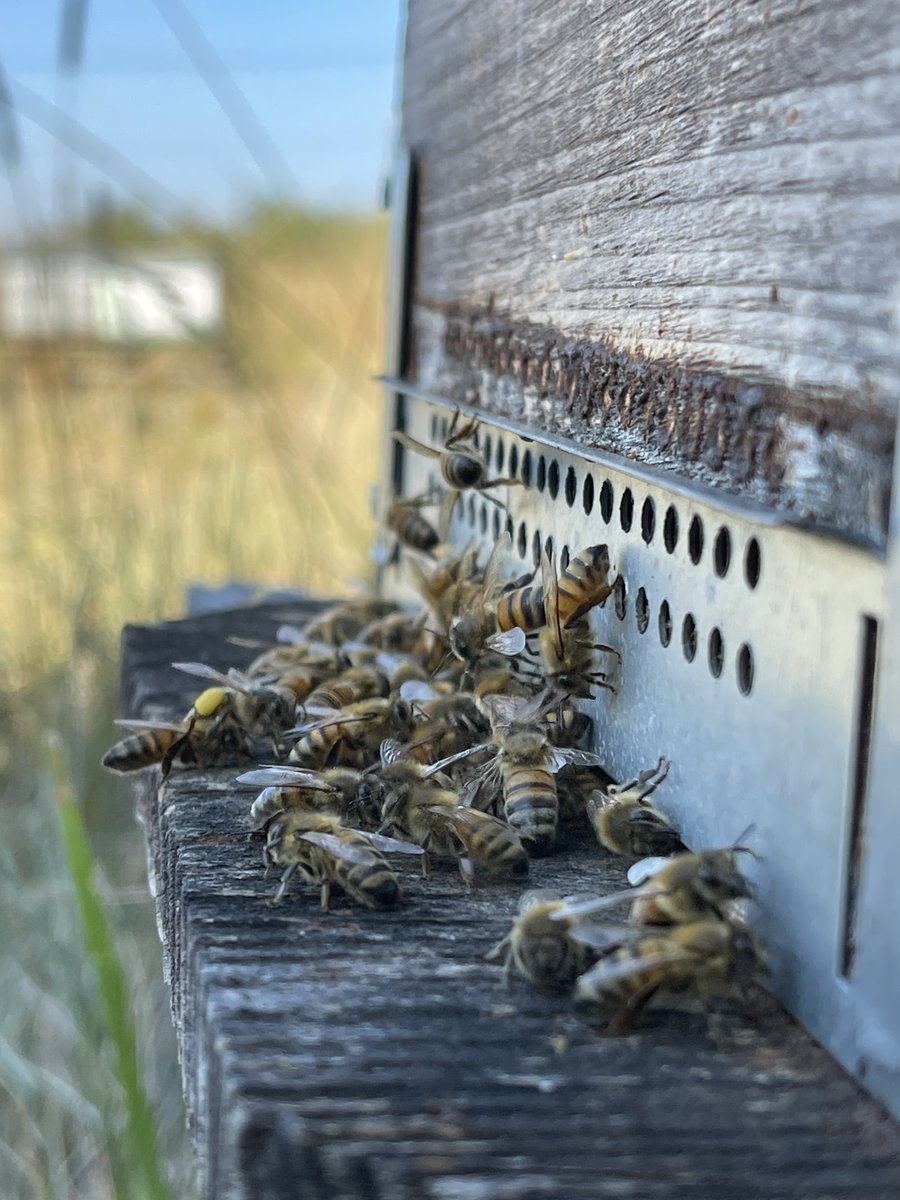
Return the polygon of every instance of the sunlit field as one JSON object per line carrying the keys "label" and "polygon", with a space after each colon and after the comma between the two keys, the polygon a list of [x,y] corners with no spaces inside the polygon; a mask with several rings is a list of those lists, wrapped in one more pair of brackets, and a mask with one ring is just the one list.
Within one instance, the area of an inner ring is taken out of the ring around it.
{"label": "sunlit field", "polygon": [[191,244],[211,248],[224,266],[228,283],[228,329],[221,342],[189,346],[104,349],[86,343],[38,350],[4,345],[0,370],[0,789],[3,829],[0,839],[0,898],[5,918],[0,964],[3,1002],[0,1018],[0,1173],[3,1197],[139,1197],[145,1194],[123,1134],[127,1111],[93,964],[86,953],[56,810],[61,786],[47,762],[45,735],[58,730],[65,774],[87,820],[98,878],[124,966],[139,1045],[141,1079],[156,1112],[164,1167],[174,1197],[191,1195],[191,1166],[153,912],[146,890],[142,837],[133,819],[130,786],[100,772],[101,751],[112,741],[121,625],[182,614],[186,584],[241,580],[265,587],[301,587],[325,595],[344,590],[369,573],[369,484],[375,479],[380,396],[370,377],[382,366],[385,229],[381,218],[327,219],[270,209],[230,236],[195,229]]}

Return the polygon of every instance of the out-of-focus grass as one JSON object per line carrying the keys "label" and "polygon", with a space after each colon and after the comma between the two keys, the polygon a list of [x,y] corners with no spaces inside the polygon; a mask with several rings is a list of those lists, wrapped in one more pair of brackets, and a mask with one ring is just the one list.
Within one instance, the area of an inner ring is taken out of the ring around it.
{"label": "out-of-focus grass", "polygon": [[83,801],[100,884],[118,939],[137,1025],[142,1081],[154,1105],[173,1193],[189,1195],[191,1171],[152,908],[146,896],[142,839],[133,821],[129,788],[100,771],[99,756],[114,735],[119,627],[125,622],[179,615],[186,582],[242,579],[332,593],[368,572],[368,485],[377,475],[378,394],[369,377],[381,366],[384,226],[379,218],[345,220],[269,210],[229,238],[202,233],[227,266],[230,322],[226,344],[122,351],[59,345],[41,355],[3,346],[0,379],[0,893],[6,935],[0,948],[0,1171],[4,1197],[82,1197],[99,1200],[124,1194],[109,1139],[125,1130],[125,1110],[94,972],[86,957],[71,880],[57,834],[53,781],[40,752],[43,730],[60,730],[74,790]]}

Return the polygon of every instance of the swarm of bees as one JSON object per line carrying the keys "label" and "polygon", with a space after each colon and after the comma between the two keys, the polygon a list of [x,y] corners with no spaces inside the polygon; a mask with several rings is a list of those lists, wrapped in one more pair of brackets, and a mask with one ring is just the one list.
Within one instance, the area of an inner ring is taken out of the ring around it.
{"label": "swarm of bees", "polygon": [[[611,896],[576,898],[526,890],[509,932],[485,957],[502,960],[506,982],[517,976],[541,992],[574,994],[575,1006],[591,1023],[612,1031],[627,1030],[653,995],[706,994],[745,987],[765,967],[759,945],[737,911],[751,892],[737,857],[752,850],[742,844],[690,854],[667,818],[649,799],[670,773],[667,759],[617,785],[591,750],[594,722],[574,705],[615,684],[610,672],[621,660],[616,648],[594,641],[588,615],[607,601],[616,583],[606,545],[589,545],[558,570],[553,552],[541,553],[538,576],[507,577],[512,538],[505,532],[484,565],[471,547],[454,552],[443,541],[459,494],[473,488],[503,507],[489,491],[517,480],[491,477],[476,445],[477,421],[461,423],[458,412],[442,448],[430,447],[401,432],[393,435],[411,450],[437,458],[447,490],[396,501],[387,514],[384,534],[398,548],[423,604],[417,613],[379,599],[350,600],[327,609],[301,628],[283,627],[243,673],[191,662],[173,665],[210,683],[176,724],[132,723],[130,734],[110,749],[102,761],[112,771],[209,767],[268,760],[237,776],[237,784],[261,789],[249,808],[250,836],[261,842],[264,865],[282,869],[275,904],[296,880],[318,889],[324,912],[336,887],[351,902],[382,911],[405,902],[397,861],[415,859],[424,878],[447,865],[459,872],[462,889],[472,889],[488,876],[522,882],[536,859],[558,851],[569,829],[590,828],[600,849],[630,863],[629,888]],[[629,903],[625,922],[608,923],[606,913]],[[424,514],[429,506],[440,508],[437,529]]]}

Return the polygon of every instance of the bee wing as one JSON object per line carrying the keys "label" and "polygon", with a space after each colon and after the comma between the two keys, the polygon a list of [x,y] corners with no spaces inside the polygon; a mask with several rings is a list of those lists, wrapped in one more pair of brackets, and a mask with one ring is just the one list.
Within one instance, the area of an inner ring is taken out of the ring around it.
{"label": "bee wing", "polygon": [[564,641],[562,628],[559,617],[558,604],[558,584],[555,563],[555,550],[549,557],[544,550],[541,556],[541,570],[544,601],[545,622],[552,636],[556,655],[558,659],[562,660],[564,653]]}
{"label": "bee wing", "polygon": [[504,582],[501,572],[501,564],[504,560],[508,561],[512,556],[512,537],[508,530],[504,530],[500,537],[496,541],[485,568],[483,587],[483,594],[487,602],[495,599],[502,589]]}
{"label": "bee wing", "polygon": [[632,901],[637,894],[634,890],[627,889],[609,895],[578,900],[574,898],[566,900],[565,904],[561,907],[548,914],[550,920],[572,922],[616,906],[627,900]]}
{"label": "bee wing", "polygon": [[620,946],[633,942],[639,933],[638,927],[626,925],[606,924],[601,925],[577,924],[569,932],[569,936],[574,940],[602,952],[608,952]]}
{"label": "bee wing", "polygon": [[497,693],[493,693],[483,696],[482,703],[487,710],[489,719],[492,725],[509,725],[522,716],[529,701],[521,697],[509,696]]}
{"label": "bee wing", "polygon": [[114,724],[119,727],[135,732],[150,731],[158,731],[162,730],[185,733],[186,729],[184,724],[147,720],[141,720],[115,719]]}
{"label": "bee wing", "polygon": [[602,760],[598,755],[573,748],[548,747],[550,759],[550,769],[555,773],[567,765],[586,766],[602,766]]}
{"label": "bee wing", "polygon": [[638,887],[672,861],[669,857],[652,856],[640,860],[632,865],[627,872],[627,878],[632,887]]}
{"label": "bee wing", "polygon": [[379,755],[381,766],[383,767],[402,760],[405,756],[404,748],[400,742],[395,739],[384,739],[379,746]]}
{"label": "bee wing", "polygon": [[299,768],[268,766],[246,772],[236,777],[236,783],[255,786],[293,787],[332,792],[337,790],[322,780],[316,773]]}
{"label": "bee wing", "polygon": [[400,853],[416,855],[421,855],[425,852],[422,847],[414,843],[393,838],[382,834],[366,832],[364,836],[376,850],[383,851],[387,853]]}
{"label": "bee wing", "polygon": [[[330,710],[331,715],[319,720],[306,723],[284,731],[285,736],[303,735],[316,729],[363,721],[371,719],[371,714],[344,714],[339,710]],[[325,712],[329,710],[322,709],[318,712]]]}
{"label": "bee wing", "polygon": [[480,743],[442,759],[428,766],[423,777],[427,778],[455,762],[468,757],[477,752],[490,747],[490,743]]}
{"label": "bee wing", "polygon": [[370,848],[344,841],[340,836],[319,831],[311,831],[299,835],[300,839],[305,840],[322,848],[334,857],[349,862],[360,864],[370,863],[372,859]]}
{"label": "bee wing", "polygon": [[404,432],[397,430],[391,432],[392,438],[408,448],[431,457],[440,457],[441,451],[416,440]]}
{"label": "bee wing", "polygon": [[289,645],[299,645],[305,643],[307,640],[302,630],[294,625],[288,624],[283,624],[277,628],[275,636],[278,643]]}
{"label": "bee wing", "polygon": [[172,667],[185,673],[202,678],[209,679],[230,689],[235,686],[234,682],[229,676],[218,671],[207,664],[194,662],[172,662]]}
{"label": "bee wing", "polygon": [[487,638],[485,644],[490,650],[510,657],[519,654],[524,650],[527,640],[526,632],[517,626],[509,630],[496,633]]}
{"label": "bee wing", "polygon": [[420,680],[409,680],[400,685],[400,697],[410,702],[442,699],[441,693],[428,683]]}
{"label": "bee wing", "polygon": [[673,945],[673,949],[644,955],[638,955],[614,962],[604,958],[597,967],[593,968],[605,982],[614,982],[631,978],[640,973],[683,964],[691,957],[678,947]]}

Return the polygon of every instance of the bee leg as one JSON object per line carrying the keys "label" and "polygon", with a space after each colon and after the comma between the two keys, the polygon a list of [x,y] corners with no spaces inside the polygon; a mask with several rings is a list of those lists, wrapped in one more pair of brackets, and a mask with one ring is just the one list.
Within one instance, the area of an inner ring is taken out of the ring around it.
{"label": "bee leg", "polygon": [[606,644],[600,643],[593,643],[590,648],[612,654],[616,657],[620,663],[622,660],[622,656],[619,650]]}
{"label": "bee leg", "polygon": [[464,883],[469,891],[475,891],[475,872],[471,860],[465,856],[459,856],[457,860],[460,873]]}
{"label": "bee leg", "polygon": [[455,507],[460,494],[458,490],[454,489],[446,494],[440,504],[438,519],[438,531],[442,541],[446,540]]}
{"label": "bee leg", "polygon": [[327,913],[329,910],[330,896],[330,890],[331,886],[330,881],[326,880],[322,882],[320,898],[320,908],[323,913]]}
{"label": "bee leg", "polygon": [[286,869],[283,874],[278,888],[271,902],[274,905],[279,904],[283,898],[288,884],[297,869],[297,864],[291,864]]}
{"label": "bee leg", "polygon": [[477,417],[472,417],[466,425],[457,428],[457,424],[462,412],[458,408],[454,414],[445,444],[446,449],[452,449],[461,442],[469,441],[478,429],[479,421]]}
{"label": "bee leg", "polygon": [[656,992],[660,985],[656,982],[645,986],[637,990],[620,1009],[609,1025],[609,1032],[616,1034],[625,1033],[631,1029],[637,1017]]}
{"label": "bee leg", "polygon": [[166,752],[161,760],[161,778],[163,782],[167,779],[173,764],[178,755],[181,751],[188,743],[189,736],[193,726],[193,721],[184,734],[175,740]]}
{"label": "bee leg", "polygon": [[[485,489],[503,486],[524,486],[522,480],[510,477],[496,478],[498,479],[489,480],[481,484],[478,490],[483,492]],[[487,499],[491,501],[492,497],[485,497]]]}

